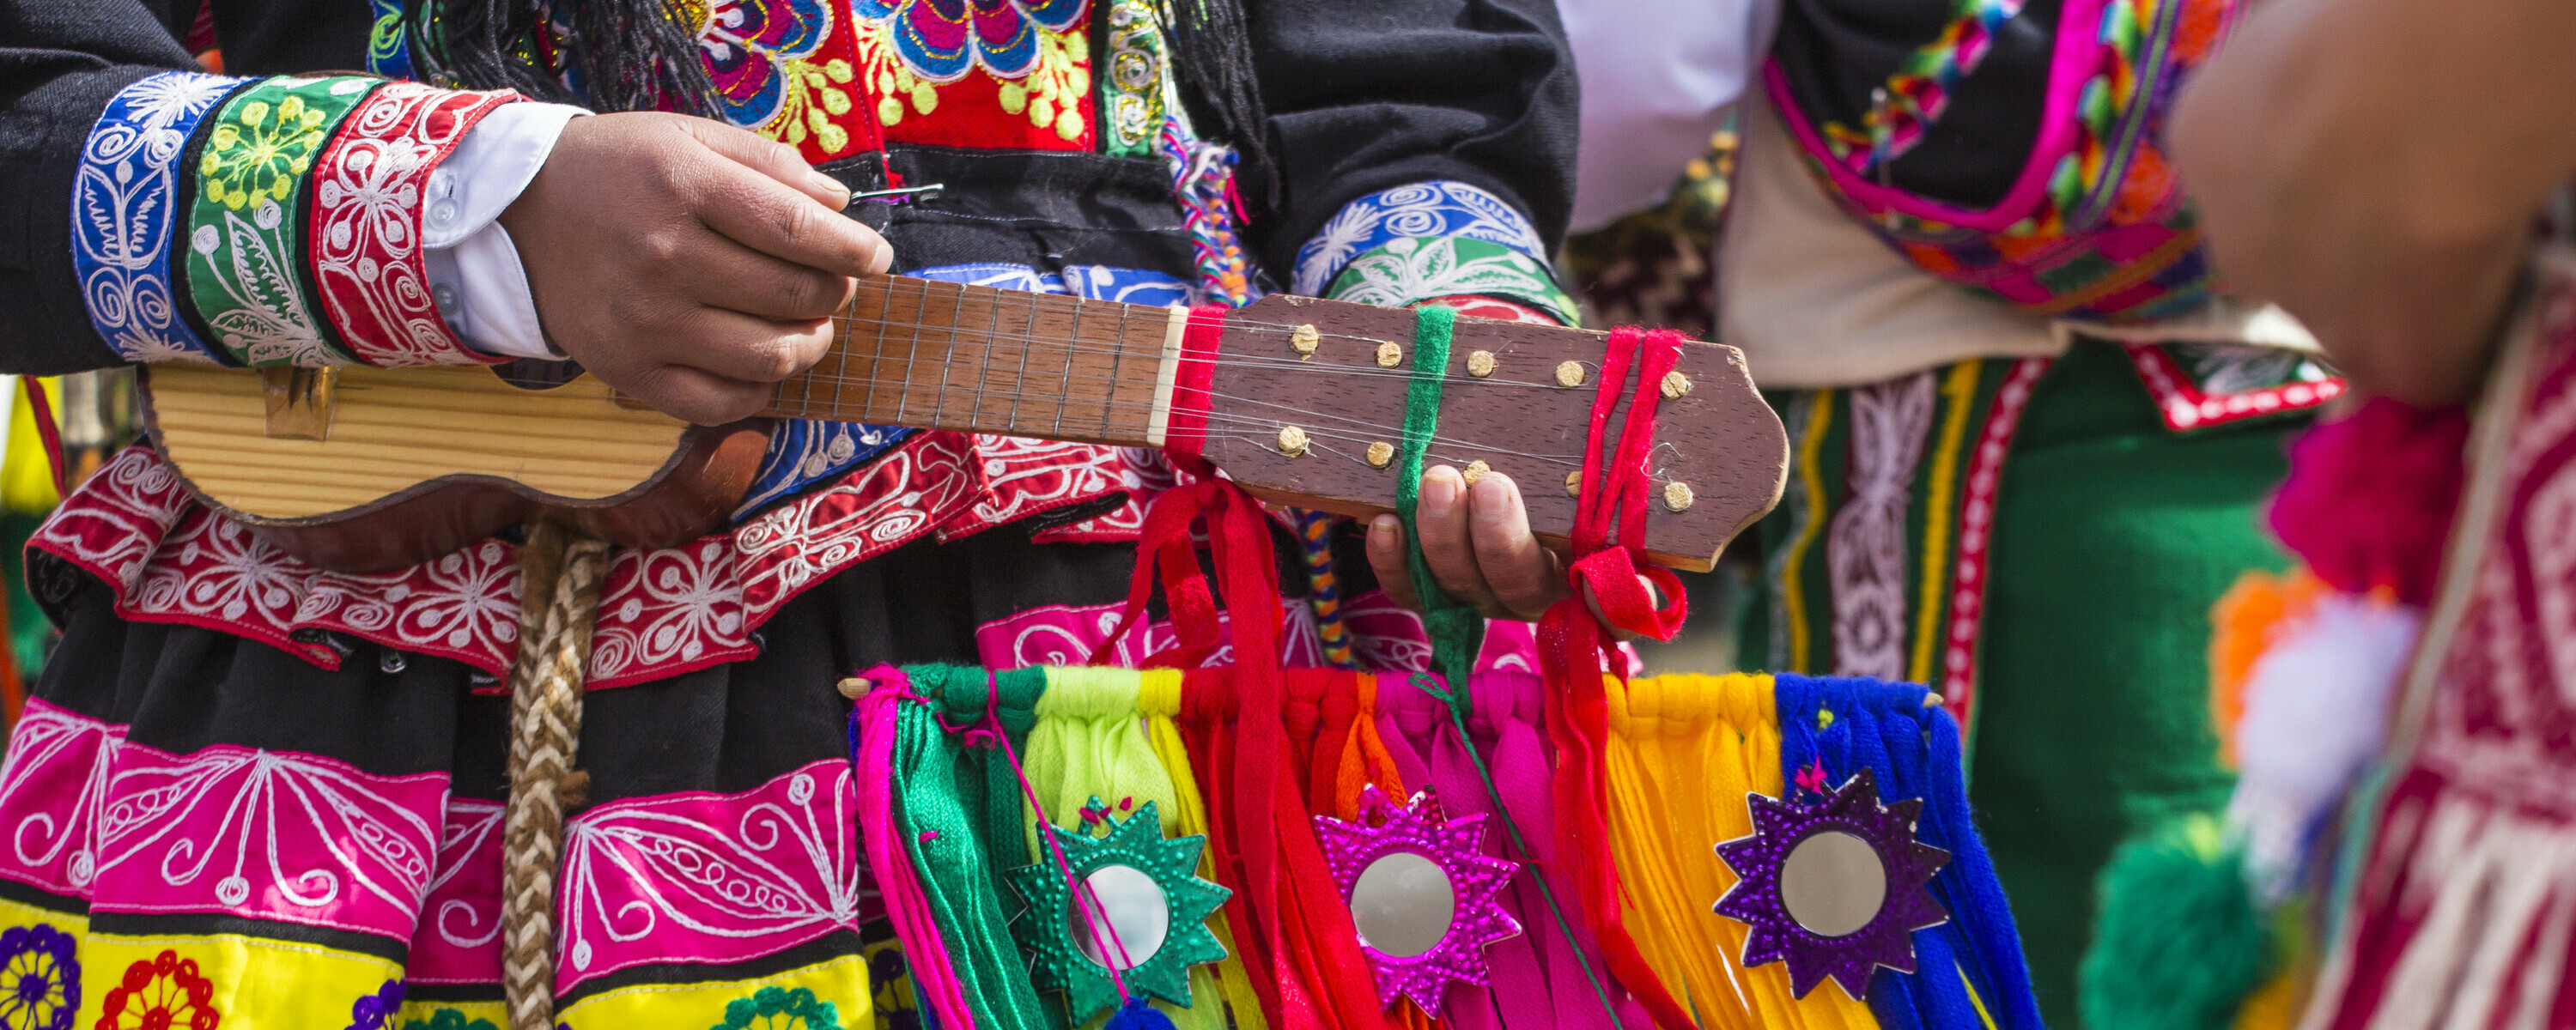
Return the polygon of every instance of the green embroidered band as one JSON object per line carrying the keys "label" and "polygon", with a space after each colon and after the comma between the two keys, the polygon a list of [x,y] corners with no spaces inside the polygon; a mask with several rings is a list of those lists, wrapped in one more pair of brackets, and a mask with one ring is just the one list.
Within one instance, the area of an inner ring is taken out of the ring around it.
{"label": "green embroidered band", "polygon": [[1515,300],[1534,306],[1568,325],[1578,324],[1576,303],[1557,283],[1544,263],[1513,247],[1472,237],[1398,237],[1349,261],[1324,295],[1330,299],[1400,308],[1436,298],[1469,295],[1485,295]]}
{"label": "green embroidered band", "polygon": [[315,312],[307,259],[308,175],[315,159],[342,119],[384,80],[354,76],[315,79],[283,77],[269,79],[234,94],[215,117],[198,163],[186,267],[186,291],[216,345],[241,364],[322,366],[357,363]]}

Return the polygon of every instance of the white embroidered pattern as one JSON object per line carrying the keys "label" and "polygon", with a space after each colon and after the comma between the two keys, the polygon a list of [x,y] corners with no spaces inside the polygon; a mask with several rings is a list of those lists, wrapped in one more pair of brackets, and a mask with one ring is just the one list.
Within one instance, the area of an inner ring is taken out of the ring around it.
{"label": "white embroidered pattern", "polygon": [[92,323],[111,348],[128,361],[213,360],[177,315],[168,260],[171,237],[186,215],[174,209],[178,168],[191,128],[241,80],[188,72],[162,72],[137,81],[120,92],[87,136],[73,190],[73,242],[85,301]]}
{"label": "white embroidered pattern", "polygon": [[1935,405],[1935,374],[1928,371],[1904,378],[1850,390],[1850,499],[1829,526],[1828,555],[1834,612],[1835,675],[1902,679],[1905,675],[1907,549],[1905,535],[1912,479],[1923,452]]}
{"label": "white embroidered pattern", "polygon": [[1344,206],[1300,250],[1291,288],[1295,293],[1317,297],[1342,273],[1345,263],[1398,237],[1464,237],[1503,245],[1533,256],[1545,253],[1545,245],[1531,222],[1507,202],[1487,191],[1461,182],[1442,180],[1402,186],[1355,200]]}

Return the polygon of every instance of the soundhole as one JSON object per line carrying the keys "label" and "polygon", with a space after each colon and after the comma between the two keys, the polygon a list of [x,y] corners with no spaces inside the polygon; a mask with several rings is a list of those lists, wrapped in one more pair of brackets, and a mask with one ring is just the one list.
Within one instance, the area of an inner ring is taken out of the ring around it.
{"label": "soundhole", "polygon": [[531,391],[542,391],[562,386],[585,373],[577,361],[522,358],[492,366],[494,374],[512,386]]}

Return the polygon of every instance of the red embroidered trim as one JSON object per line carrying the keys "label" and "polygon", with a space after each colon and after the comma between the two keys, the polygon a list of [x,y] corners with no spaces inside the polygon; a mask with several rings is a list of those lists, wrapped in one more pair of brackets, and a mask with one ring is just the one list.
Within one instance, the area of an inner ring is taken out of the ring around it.
{"label": "red embroidered trim", "polygon": [[506,360],[465,347],[435,309],[420,245],[426,185],[431,173],[486,113],[518,98],[512,92],[457,92],[410,83],[392,83],[377,90],[354,110],[314,164],[310,252],[323,309],[351,351],[363,362],[379,367],[490,363]]}
{"label": "red embroidered trim", "polygon": [[[494,539],[414,568],[366,577],[330,573],[285,555],[189,498],[168,466],[146,446],[123,450],[63,503],[31,539],[28,547],[75,565],[118,591],[118,614],[133,621],[194,625],[270,644],[325,668],[338,668],[342,654],[308,631],[340,633],[408,651],[451,658],[499,676],[515,653],[519,587],[515,547]],[[788,601],[842,569],[902,545],[963,514],[982,493],[967,436],[925,432],[831,487],[795,500],[735,529],[666,550],[617,552],[604,589],[589,676],[594,689],[645,682],[752,656],[751,635]]]}
{"label": "red embroidered trim", "polygon": [[1958,515],[1959,536],[1954,563],[1944,671],[1940,687],[1945,705],[1964,730],[1970,728],[1975,698],[1975,674],[1995,499],[1999,491],[2001,474],[2021,414],[2051,359],[2029,358],[2017,362],[2000,387],[1973,455]]}
{"label": "red embroidered trim", "polygon": [[2128,343],[2122,344],[2151,394],[2169,429],[2181,431],[2259,416],[2318,407],[2347,390],[2347,380],[2336,376],[2312,383],[2293,383],[2237,393],[2213,395],[2202,393],[2191,377],[2157,345]]}
{"label": "red embroidered trim", "polygon": [[988,486],[969,509],[938,527],[937,536],[942,544],[1047,511],[1093,501],[1125,490],[1129,500],[1108,514],[1038,534],[1038,542],[1066,542],[1065,530],[1082,527],[1081,542],[1132,542],[1143,525],[1140,500],[1171,486],[1174,473],[1157,451],[997,436],[976,436],[973,457]]}

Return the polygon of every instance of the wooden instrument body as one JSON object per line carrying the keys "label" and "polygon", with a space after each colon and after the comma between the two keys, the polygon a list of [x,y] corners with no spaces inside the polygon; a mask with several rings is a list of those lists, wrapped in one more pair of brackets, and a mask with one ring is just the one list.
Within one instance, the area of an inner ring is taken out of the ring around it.
{"label": "wooden instrument body", "polygon": [[[629,402],[587,374],[547,387],[506,379],[489,367],[254,371],[169,363],[145,372],[145,425],[189,490],[283,551],[335,572],[374,573],[416,565],[533,518],[567,522],[630,547],[671,547],[721,527],[749,489],[766,449],[769,419],[698,428]],[[862,282],[858,298],[839,316],[840,344],[817,366],[780,384],[765,414],[1153,447],[1166,446],[1183,361],[1184,318],[1172,310],[884,276]],[[1394,507],[1398,473],[1386,459],[1401,442],[1414,312],[1277,295],[1229,315],[1212,366],[1203,453],[1237,482],[1264,499],[1365,517]],[[1569,473],[1580,470],[1605,347],[1604,333],[1466,317],[1458,318],[1430,461],[1464,467],[1478,460],[1518,481],[1540,539],[1563,544],[1575,518]],[[1638,385],[1661,394],[1644,549],[1656,564],[1705,571],[1728,541],[1775,504],[1785,483],[1788,440],[1733,347],[1686,344],[1674,382]],[[1622,396],[1609,425],[1613,442],[1631,399]]]}
{"label": "wooden instrument body", "polygon": [[241,521],[258,537],[319,567],[355,574],[388,571],[431,560],[510,526],[543,516],[635,547],[675,546],[719,526],[747,492],[767,443],[768,420],[698,428],[653,410],[620,404],[604,384],[586,376],[545,390],[522,389],[483,367],[340,370],[320,438],[269,435],[270,404],[259,372],[190,363],[152,365],[144,371],[144,426],[195,496]]}

